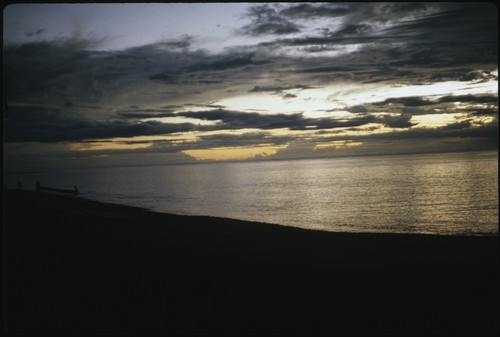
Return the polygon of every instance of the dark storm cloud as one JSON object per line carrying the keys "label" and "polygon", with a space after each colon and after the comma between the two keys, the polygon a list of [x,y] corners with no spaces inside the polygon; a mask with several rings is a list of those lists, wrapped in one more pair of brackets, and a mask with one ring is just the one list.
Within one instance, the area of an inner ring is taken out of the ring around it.
{"label": "dark storm cloud", "polygon": [[[254,52],[247,52],[240,50],[235,50],[217,55],[210,55],[203,52],[187,53],[179,55],[179,61],[183,60],[183,62],[174,67],[170,63],[166,62],[161,65],[164,69],[148,76],[150,80],[160,81],[169,84],[201,84],[210,85],[215,84],[228,85],[228,78],[233,78],[234,81],[242,81],[247,77],[260,73],[259,67],[268,65],[272,68],[273,59],[258,58]],[[228,72],[233,71],[233,73]]]}
{"label": "dark storm cloud", "polygon": [[[300,16],[304,19],[331,16],[343,20],[338,29],[324,30],[319,35],[276,40],[260,44],[264,50],[277,46],[303,47],[302,51],[330,50],[354,43],[361,46],[357,51],[334,57],[307,59],[296,62],[293,57],[283,57],[281,61],[291,66],[280,71],[282,75],[309,74],[314,76],[304,77],[304,81],[329,82],[336,80],[345,80],[368,83],[391,81],[417,83],[438,81],[440,77],[447,80],[478,81],[490,80],[496,78],[491,72],[497,65],[496,17],[488,4],[361,4],[349,3],[345,4],[303,4],[281,5],[281,9],[267,5],[253,7],[252,17],[257,21]],[[257,77],[261,74],[277,72],[280,64],[267,56],[240,48],[234,48],[217,55],[211,55],[200,50],[189,50],[194,37],[185,36],[181,38],[115,52],[91,52],[90,48],[95,42],[73,39],[4,47],[4,61],[6,88],[9,98],[18,95],[55,95],[97,99],[111,95],[117,90],[117,80],[122,84],[135,83],[148,79],[166,84],[231,86],[234,82]],[[370,32],[373,22],[396,22],[391,28]],[[431,15],[420,14],[429,6],[443,9]],[[230,74],[231,70],[242,71],[237,74]]]}
{"label": "dark storm cloud", "polygon": [[448,96],[444,96],[439,99],[439,102],[443,103],[448,102],[457,102],[476,103],[480,103],[484,104],[489,103],[498,103],[498,98],[497,96],[489,95],[450,95]]}
{"label": "dark storm cloud", "polygon": [[280,92],[288,90],[301,89],[301,90],[305,89],[309,89],[314,88],[306,85],[302,85],[296,84],[298,85],[282,86],[255,86],[248,92]]}
{"label": "dark storm cloud", "polygon": [[448,70],[438,71],[433,71],[430,80],[433,81],[452,81],[450,80],[468,82],[483,83],[492,80],[498,80],[498,77],[490,71],[486,70],[474,70],[470,68],[456,68],[449,71]]}
{"label": "dark storm cloud", "polygon": [[402,114],[398,116],[392,116],[388,115],[379,117],[378,121],[384,125],[391,128],[410,128],[413,126],[417,125],[417,123],[411,123],[410,120],[413,116],[406,114]]}
{"label": "dark storm cloud", "polygon": [[252,22],[240,29],[243,34],[256,36],[268,34],[281,35],[300,32],[300,26],[291,21],[288,20],[282,16],[273,8],[269,5],[264,5],[252,6],[248,11],[247,16],[252,18]]}
{"label": "dark storm cloud", "polygon": [[[354,113],[360,113],[381,112],[385,111],[390,112],[402,112],[410,114],[452,113],[457,112],[456,108],[450,107],[449,103],[460,103],[471,104],[471,109],[480,111],[475,104],[482,104],[489,107],[482,110],[493,113],[499,110],[492,108],[498,106],[498,100],[497,96],[489,95],[448,95],[435,99],[430,99],[423,96],[409,96],[388,98],[382,101],[348,107],[344,110]],[[436,112],[434,108],[439,108],[440,110]]]}
{"label": "dark storm cloud", "polygon": [[[144,109],[134,106],[117,111],[115,117],[98,121],[90,119],[73,111],[37,106],[15,106],[10,108],[3,121],[6,127],[5,141],[35,141],[46,142],[103,139],[117,137],[129,137],[145,135],[159,135],[179,132],[254,129],[266,130],[287,129],[294,131],[313,130],[329,130],[361,127],[370,124],[378,124],[397,129],[409,129],[418,125],[411,122],[412,116],[420,114],[441,113],[453,113],[457,110],[435,112],[431,110],[418,110],[420,106],[464,101],[469,102],[493,102],[493,96],[479,96],[463,95],[461,96],[445,96],[435,102],[416,97],[393,98],[371,104],[354,106],[346,109],[354,114],[348,118],[334,118],[330,117],[314,118],[305,117],[302,113],[284,114],[275,114],[226,110],[217,105],[206,105],[215,109],[200,111],[176,111],[164,108],[156,109]],[[460,110],[476,116],[495,116],[498,110],[493,107]],[[166,118],[182,117],[194,119],[192,123],[169,123],[154,121],[140,121],[149,118]],[[369,112],[375,112],[377,107],[392,114],[373,115]],[[451,129],[464,128],[469,125],[462,121],[451,127]],[[210,125],[197,125],[196,120],[214,122]],[[384,108],[392,103],[400,106],[392,109]]]}
{"label": "dark storm cloud", "polygon": [[399,104],[412,107],[419,106],[423,106],[436,104],[443,103],[477,103],[481,104],[496,103],[498,102],[498,97],[491,95],[472,95],[450,95],[444,96],[434,101],[421,97],[415,96],[395,98],[389,98],[382,102],[374,103],[376,105],[380,104],[381,105],[390,103]]}
{"label": "dark storm cloud", "polygon": [[328,66],[313,67],[303,68],[296,71],[298,73],[315,73],[346,72],[350,72],[354,71],[359,70],[360,67],[365,67],[362,65],[358,66],[340,65],[332,65]]}
{"label": "dark storm cloud", "polygon": [[489,108],[479,109],[475,108],[477,109],[472,109],[470,110],[470,114],[474,116],[497,116],[498,114],[498,108]]}
{"label": "dark storm cloud", "polygon": [[[189,50],[190,36],[183,39],[164,41],[153,44],[116,51],[96,51],[91,48],[97,42],[71,39],[4,46],[4,73],[5,93],[11,102],[43,102],[62,105],[69,101],[78,104],[94,103],[104,98],[114,98],[126,92],[133,94],[137,89],[145,90],[145,97],[153,95],[143,88],[158,82],[175,85],[177,97],[198,91],[202,93],[198,88],[199,84],[212,88],[220,87],[226,88],[238,81],[245,83],[246,78],[260,73],[259,66],[269,65],[272,69],[272,59],[257,57],[254,52],[248,52],[240,49],[230,50],[220,54],[213,55],[201,50]],[[179,84],[184,86],[181,90]]]}
{"label": "dark storm cloud", "polygon": [[248,132],[240,135],[228,134],[222,134],[207,136],[201,136],[196,145],[192,144],[185,144],[188,146],[198,148],[203,148],[226,147],[238,147],[266,145],[283,145],[295,138],[292,136],[275,136],[268,132]]}
{"label": "dark storm cloud", "polygon": [[[348,119],[332,118],[307,118],[302,113],[286,114],[268,114],[253,112],[244,112],[220,109],[201,111],[185,111],[175,112],[165,109],[141,109],[135,108],[118,111],[114,118],[97,120],[91,119],[75,111],[57,108],[49,108],[42,106],[12,106],[4,118],[5,132],[5,142],[27,142],[31,141],[46,142],[89,140],[119,137],[130,137],[146,135],[162,135],[180,132],[252,129],[270,130],[277,129],[301,130],[342,128],[360,126],[370,123],[379,123],[401,127],[401,122],[395,119],[377,118],[369,115],[357,116]],[[192,123],[170,123],[155,121],[143,121],[144,118],[183,117],[194,119]],[[198,125],[195,120],[215,122],[213,125]]]}
{"label": "dark storm cloud", "polygon": [[340,36],[345,36],[354,35],[365,34],[369,32],[371,32],[372,28],[368,25],[364,24],[346,24],[340,29],[335,32],[335,35]]}
{"label": "dark storm cloud", "polygon": [[353,106],[346,108],[346,111],[353,113],[365,113],[369,112],[368,108],[366,106],[360,105],[355,105],[357,106]]}
{"label": "dark storm cloud", "polygon": [[475,70],[462,75],[459,80],[464,81],[473,81],[481,83],[482,82],[486,82],[490,80],[498,80],[498,77],[493,74],[489,71],[485,71]]}
{"label": "dark storm cloud", "polygon": [[423,106],[435,104],[435,102],[429,100],[418,96],[408,96],[410,97],[390,98],[389,98],[383,101],[384,102],[380,102],[372,103],[375,105],[399,104],[406,106],[413,107]]}
{"label": "dark storm cloud", "polygon": [[46,31],[43,29],[37,29],[39,30],[29,32],[25,34],[28,37],[37,36],[42,34]]}
{"label": "dark storm cloud", "polygon": [[186,48],[190,47],[195,38],[193,36],[189,35],[185,35],[175,40],[170,40],[162,42],[162,43],[165,47],[178,48]]}
{"label": "dark storm cloud", "polygon": [[129,137],[145,135],[157,135],[190,131],[194,129],[194,125],[189,123],[175,124],[169,124],[152,121],[144,122],[132,122],[122,119],[111,119],[99,121],[90,119],[73,112],[66,111],[38,106],[15,106],[9,108],[9,113],[4,119],[4,140],[7,142],[57,142],[86,140],[119,137]]}
{"label": "dark storm cloud", "polygon": [[[361,146],[355,148],[354,153],[362,154],[377,153],[404,153],[418,151],[418,152],[441,151],[486,150],[493,150],[498,148],[498,125],[496,119],[493,123],[475,125],[469,120],[458,121],[438,128],[412,127],[397,132],[373,133],[365,133],[371,131],[378,129],[376,125],[371,127],[359,128],[349,128],[353,131],[364,131],[364,133],[347,136],[339,134],[338,130],[320,130],[314,133],[322,138],[313,137],[304,139],[295,139],[295,142],[298,146],[309,147],[309,153],[302,153],[302,156],[313,156],[320,153],[313,151],[316,144],[321,143],[327,143],[337,141],[344,141],[363,142]],[[297,155],[290,147],[291,155]]]}
{"label": "dark storm cloud", "polygon": [[[375,61],[370,63],[369,60],[349,61],[348,57],[339,57],[336,58],[318,57],[311,63],[306,59],[289,72],[302,76],[304,80],[315,81],[312,83],[317,83],[328,84],[337,81],[342,81],[355,82],[363,84],[368,83],[391,82],[411,84],[428,84],[432,75],[431,71],[415,71],[387,65],[388,60]],[[379,52],[377,49],[374,56]]]}
{"label": "dark storm cloud", "polygon": [[[265,130],[286,128],[292,130],[325,129],[359,126],[379,121],[375,117],[367,115],[368,116],[355,117],[348,119],[326,118],[310,118],[304,117],[302,113],[286,114],[264,114],[224,110],[220,109],[219,110],[203,111],[189,111],[176,113],[177,116],[193,118],[210,121],[217,121],[218,123],[215,128],[220,130],[229,129],[235,129],[256,128]],[[385,123],[381,119],[380,122]]]}
{"label": "dark storm cloud", "polygon": [[213,59],[208,62],[200,62],[187,67],[187,71],[217,71],[243,67],[251,65],[260,65],[265,64],[270,62],[267,60],[260,60],[256,59],[254,53],[243,53],[239,54],[232,54],[213,57]]}
{"label": "dark storm cloud", "polygon": [[[4,47],[4,70],[5,92],[8,98],[14,98],[21,95],[36,95],[41,94],[53,88],[49,84],[57,85],[56,81],[60,78],[74,73],[77,68],[88,58],[88,53],[83,50],[87,45],[71,41],[53,43],[45,42],[27,44],[16,46],[8,46]],[[91,79],[90,78],[83,78],[80,82],[86,82]]]}
{"label": "dark storm cloud", "polygon": [[320,18],[342,18],[347,22],[361,22],[360,18],[368,22],[386,22],[390,20],[399,20],[402,16],[421,12],[429,8],[433,4],[417,3],[352,3],[309,3],[293,5],[279,11],[280,15],[291,18],[297,18],[309,20],[314,20]]}
{"label": "dark storm cloud", "polygon": [[491,4],[481,3],[477,4],[471,3],[460,4],[446,4],[441,12],[414,19],[385,30],[383,34],[411,38],[406,50],[405,57],[392,63],[398,65],[431,66],[435,67],[451,65],[456,66],[484,64],[496,64],[498,51],[497,26],[496,8]]}
{"label": "dark storm cloud", "polygon": [[357,36],[352,35],[350,36],[330,36],[326,37],[322,36],[311,36],[292,38],[287,38],[279,39],[274,41],[266,42],[261,43],[260,45],[266,47],[278,47],[280,46],[284,47],[289,46],[305,46],[322,45],[320,46],[329,45],[344,45],[342,46],[353,44],[371,43],[378,42],[394,40],[396,39],[395,37],[385,36],[365,36],[361,35]]}
{"label": "dark storm cloud", "polygon": [[401,133],[401,137],[395,137],[395,135],[386,135],[387,139],[391,138],[396,139],[396,138],[403,139],[436,138],[454,137],[463,138],[488,138],[492,140],[498,139],[498,126],[491,124],[479,127],[470,127],[471,124],[467,121],[459,122],[433,129],[432,128],[410,129],[409,131]]}
{"label": "dark storm cloud", "polygon": [[159,110],[150,109],[146,109],[144,110],[136,110],[128,111],[126,110],[117,112],[118,116],[125,118],[136,119],[155,118],[170,117],[174,117],[175,115],[172,111],[168,110],[159,109]]}
{"label": "dark storm cloud", "polygon": [[[484,81],[497,79],[491,72],[497,68],[498,42],[496,8],[490,3],[430,3],[426,4],[404,3],[387,4],[382,3],[362,4],[351,3],[346,5],[338,4],[320,4],[292,5],[290,12],[299,15],[294,9],[305,8],[302,18],[314,19],[328,12],[328,8],[341,8],[345,10],[341,15],[334,13],[336,20],[341,20],[341,25],[337,28],[321,28],[316,35],[303,36],[292,38],[283,38],[262,43],[261,46],[268,48],[302,47],[302,51],[320,52],[355,45],[356,51],[322,59],[325,63],[321,66],[308,66],[307,60],[295,68],[295,72],[326,74],[341,72],[343,78],[366,83],[375,83],[385,81],[397,81],[401,83],[427,84],[441,80]],[[380,23],[391,24],[386,28],[380,28]],[[288,10],[284,9],[280,13],[286,14]],[[319,57],[315,62],[322,63]],[[340,79],[337,75],[332,79]]]}
{"label": "dark storm cloud", "polygon": [[440,128],[440,130],[461,130],[470,128],[472,125],[471,121],[469,120],[465,120],[458,122],[449,124]]}
{"label": "dark storm cloud", "polygon": [[234,111],[219,109],[218,110],[202,111],[192,111],[178,112],[178,116],[193,118],[210,121],[220,121],[220,125],[216,125],[218,129],[233,129],[256,128],[264,129],[285,128],[296,125],[298,123],[303,123],[304,117],[300,114],[264,114]]}
{"label": "dark storm cloud", "polygon": [[52,103],[55,101],[68,100],[84,102],[95,101],[107,95],[111,95],[121,88],[117,84],[124,86],[135,83],[149,72],[159,71],[160,66],[158,59],[160,54],[163,62],[167,62],[173,67],[179,67],[181,61],[176,59],[177,54],[163,49],[163,45],[129,49],[124,51],[112,52],[100,52],[87,50],[92,42],[85,41],[61,40],[62,41],[42,42],[8,46],[4,47],[4,74],[6,95],[13,101],[41,100]]}
{"label": "dark storm cloud", "polygon": [[267,45],[277,44],[288,45],[310,45],[317,44],[321,45],[330,44],[370,43],[379,40],[387,40],[397,38],[389,34],[371,34],[374,30],[376,24],[392,21],[397,22],[428,9],[429,4],[389,4],[367,3],[361,3],[327,4],[304,4],[292,5],[279,11],[279,15],[283,18],[297,18],[307,20],[314,20],[320,18],[334,18],[342,22],[339,28],[335,29],[328,27],[321,28],[322,35],[280,40],[268,43]]}
{"label": "dark storm cloud", "polygon": [[[455,139],[459,140],[466,149],[468,144],[472,144],[474,139],[482,139],[479,142],[480,146],[475,147],[475,149],[493,149],[497,147],[498,137],[498,126],[496,123],[480,126],[471,126],[470,121],[465,120],[441,127],[437,128],[422,128],[414,127],[398,132],[393,132],[353,135],[348,137],[349,140],[363,142],[367,144],[373,143],[376,144],[381,141],[388,141],[395,145],[399,142],[409,141],[415,144],[426,142],[432,139],[446,143],[446,140]],[[321,141],[325,142],[340,141],[346,140],[346,137],[326,130],[323,132],[320,131],[322,136]],[[448,150],[456,150],[453,148],[448,148]],[[327,136],[327,134],[332,134],[332,136]],[[443,149],[447,148],[444,145]],[[426,150],[433,150],[431,148]]]}
{"label": "dark storm cloud", "polygon": [[292,5],[284,9],[279,12],[283,16],[291,18],[312,19],[322,17],[336,17],[346,15],[349,11],[349,4],[313,4],[305,3],[303,4]]}

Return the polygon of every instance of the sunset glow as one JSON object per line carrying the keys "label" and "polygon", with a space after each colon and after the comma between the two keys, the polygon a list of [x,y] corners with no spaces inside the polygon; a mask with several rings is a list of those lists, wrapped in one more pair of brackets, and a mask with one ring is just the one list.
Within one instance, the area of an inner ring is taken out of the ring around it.
{"label": "sunset glow", "polygon": [[42,169],[71,158],[75,166],[112,166],[131,161],[139,165],[161,161],[165,163],[256,159],[301,158],[369,153],[411,153],[426,148],[431,152],[439,141],[449,151],[496,149],[498,109],[497,19],[489,3],[428,3],[403,5],[396,3],[289,3],[232,3],[181,4],[31,4],[9,5],[4,12],[4,149],[8,171],[27,170],[35,163]]}
{"label": "sunset glow", "polygon": [[183,152],[199,160],[217,161],[226,160],[238,160],[253,159],[257,156],[263,158],[267,157],[276,153],[278,149],[283,148],[283,146],[259,146],[255,147],[228,147],[214,148],[203,150],[187,150]]}

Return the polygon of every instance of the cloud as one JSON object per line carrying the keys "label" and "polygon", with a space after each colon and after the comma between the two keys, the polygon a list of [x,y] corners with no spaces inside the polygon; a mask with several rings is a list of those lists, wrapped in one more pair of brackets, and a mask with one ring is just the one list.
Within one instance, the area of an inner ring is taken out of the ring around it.
{"label": "cloud", "polygon": [[340,29],[335,32],[336,37],[337,36],[345,36],[354,35],[365,34],[372,31],[372,29],[369,25],[365,24],[352,24],[350,23],[345,25]]}
{"label": "cloud", "polygon": [[492,73],[492,71],[478,69],[474,69],[466,67],[464,68],[456,68],[450,71],[449,70],[437,71],[433,72],[429,80],[436,81],[457,81],[470,82],[483,83],[489,81],[493,81],[498,80],[498,77]]}
{"label": "cloud", "polygon": [[[307,61],[295,67],[294,72],[322,74],[336,74],[335,79],[342,78],[368,83],[387,81],[405,83],[422,84],[441,80],[482,81],[493,80],[497,77],[490,72],[497,68],[498,43],[496,11],[489,3],[436,3],[420,4],[388,3],[356,4],[322,4],[292,5],[290,12],[299,15],[293,8],[305,8],[301,18],[315,19],[332,8],[343,8],[342,15],[334,14],[340,21],[338,27],[325,27],[317,30],[318,34],[288,38],[282,38],[260,43],[262,47],[284,50],[297,47],[303,52],[313,53],[354,49],[350,52],[341,52],[334,56],[316,58],[314,67],[308,66]],[[288,13],[286,8],[279,13]]]}
{"label": "cloud", "polygon": [[[130,49],[125,52],[100,52],[88,50],[93,42],[64,40],[62,41],[40,42],[8,46],[4,48],[4,74],[6,83],[5,92],[10,101],[39,101],[62,104],[70,100],[77,103],[97,102],[104,96],[112,95],[122,88],[133,84],[149,70],[159,67],[157,61],[148,63],[149,59],[153,59],[153,50],[149,55],[143,50]],[[164,60],[168,59],[171,54],[166,53]]]}
{"label": "cloud", "polygon": [[[250,23],[237,31],[245,37],[232,36],[249,44],[227,48],[216,54],[195,48],[197,38],[187,35],[133,48],[109,51],[96,50],[99,40],[86,39],[75,33],[73,38],[4,46],[4,139],[6,143],[55,142],[96,142],[113,138],[190,133],[179,142],[153,141],[147,148],[137,149],[133,153],[175,153],[186,149],[267,144],[279,145],[296,144],[295,153],[310,151],[320,142],[346,140],[345,130],[368,151],[370,141],[379,144],[418,143],[426,139],[434,145],[454,139],[452,146],[474,140],[474,148],[482,144],[489,148],[497,137],[498,96],[488,94],[431,96],[415,95],[381,98],[379,102],[366,103],[361,100],[336,110],[319,107],[318,112],[333,112],[330,117],[312,118],[295,108],[294,103],[308,96],[308,89],[335,90],[327,85],[356,87],[360,92],[371,87],[368,83],[379,83],[383,86],[426,85],[446,81],[461,81],[464,86],[497,81],[498,45],[496,8],[486,3],[284,3],[251,6],[245,17]],[[250,94],[261,96],[280,95],[279,103],[290,105],[290,113],[274,113],[270,104],[269,111],[258,110],[250,103],[244,109],[217,104],[227,99]],[[440,128],[423,128],[411,121],[414,115],[459,114],[462,118]],[[192,123],[173,123],[175,117]],[[338,94],[339,103],[347,105]],[[127,149],[119,153],[125,158]]]}
{"label": "cloud", "polygon": [[246,15],[252,19],[251,23],[241,28],[240,30],[243,34],[248,35],[256,36],[269,34],[272,35],[282,35],[300,32],[301,27],[293,22],[288,20],[279,14],[277,10],[266,4],[267,5],[259,5],[250,7]]}
{"label": "cloud", "polygon": [[[150,135],[162,135],[181,132],[219,130],[259,129],[263,130],[284,129],[294,130],[325,129],[359,126],[378,121],[370,115],[347,119],[325,118],[306,118],[301,113],[285,114],[275,114],[251,112],[246,112],[218,109],[199,111],[183,111],[175,112],[165,109],[137,109],[121,110],[117,112],[114,118],[99,120],[91,119],[75,110],[34,106],[11,106],[9,112],[4,121],[5,127],[5,140],[9,142],[25,142],[36,141],[43,142],[74,141]],[[142,121],[142,119],[162,117],[185,117],[193,119],[193,123],[167,123],[156,121]],[[216,125],[197,125],[196,120],[213,121]],[[385,119],[378,122],[388,123]]]}
{"label": "cloud", "polygon": [[175,115],[172,110],[164,109],[145,109],[141,110],[137,109],[138,110],[127,110],[117,111],[117,115],[123,118],[138,119],[154,118],[175,117]]}
{"label": "cloud", "polygon": [[213,60],[206,62],[200,62],[195,64],[188,67],[187,68],[188,71],[217,71],[243,67],[251,65],[260,65],[265,64],[270,62],[266,60],[260,60],[256,59],[254,53],[243,53],[241,54],[232,54],[213,57]]}
{"label": "cloud", "polygon": [[498,105],[498,98],[497,96],[489,95],[447,95],[449,96],[444,96],[439,99],[439,102],[443,103],[448,102],[458,102],[479,103],[497,103]]}
{"label": "cloud", "polygon": [[310,20],[315,20],[321,18],[341,18],[345,22],[381,22],[394,21],[426,11],[438,5],[430,3],[352,3],[307,3],[290,5],[279,12],[283,16],[291,18],[296,18]]}
{"label": "cloud", "polygon": [[78,169],[92,167],[110,167],[151,164],[188,163],[196,162],[195,159],[181,152],[167,151],[159,149],[155,151],[150,149],[122,150],[97,150],[77,151],[71,150],[70,145],[66,143],[40,144],[39,143],[4,143],[4,172],[11,172],[15,173],[24,172],[42,172],[48,170],[53,170],[55,167],[67,169],[74,168]]}
{"label": "cloud", "polygon": [[406,47],[408,58],[393,62],[393,64],[400,65],[404,64],[418,66],[442,66],[449,65],[454,66],[475,65],[482,63],[495,65],[498,51],[497,36],[497,19],[492,7],[488,4],[481,4],[465,3],[460,5],[454,4],[443,5],[443,10],[437,13],[413,19],[385,30],[385,34],[398,37],[411,36],[411,43]]}
{"label": "cloud", "polygon": [[461,130],[470,128],[472,125],[471,121],[469,120],[465,120],[458,122],[449,124],[440,128],[440,130]]}
{"label": "cloud", "polygon": [[111,138],[118,137],[128,137],[150,135],[160,135],[179,132],[186,132],[194,129],[193,124],[187,123],[169,124],[152,121],[143,122],[129,121],[122,119],[110,119],[101,121],[90,119],[73,111],[63,111],[58,109],[39,106],[10,106],[9,113],[4,120],[4,141],[9,142],[61,142]]}
{"label": "cloud", "polygon": [[411,123],[410,120],[412,116],[408,114],[402,114],[398,116],[393,116],[389,115],[381,116],[378,120],[384,125],[391,128],[409,128],[413,126],[417,125],[417,123]]}
{"label": "cloud", "polygon": [[35,31],[31,31],[27,33],[26,34],[27,37],[37,36],[42,35],[45,31],[45,29],[39,29]]}
{"label": "cloud", "polygon": [[357,105],[353,106],[346,108],[346,111],[353,113],[365,113],[369,112],[368,108],[366,106],[360,105]]}
{"label": "cloud", "polygon": [[[498,112],[498,110],[493,108],[498,106],[498,100],[497,96],[491,95],[468,95],[449,95],[443,96],[437,99],[430,99],[425,96],[412,96],[394,97],[388,98],[383,101],[379,101],[365,104],[346,107],[345,110],[355,114],[367,114],[377,112],[403,113],[415,115],[415,114],[452,113],[457,113],[457,108],[449,103],[456,103],[469,104],[469,107],[465,105],[461,107],[462,109],[485,110],[486,114]],[[478,109],[477,104],[489,107],[488,108]]]}
{"label": "cloud", "polygon": [[238,129],[255,128],[264,130],[279,129],[287,128],[291,130],[326,129],[359,126],[371,123],[377,122],[377,118],[367,115],[368,116],[354,117],[349,119],[327,118],[310,118],[304,117],[302,113],[282,114],[262,114],[250,112],[243,112],[218,109],[220,110],[176,112],[176,116],[179,116],[211,121],[217,121],[218,123],[214,128],[221,130],[228,129]]}
{"label": "cloud", "polygon": [[184,49],[185,48],[189,48],[194,40],[195,40],[195,37],[191,35],[187,34],[184,35],[176,39],[169,39],[160,43],[162,45],[167,48],[180,48]]}
{"label": "cloud", "polygon": [[[463,121],[436,128],[412,128],[404,131],[398,132],[375,133],[366,135],[352,136],[351,140],[369,142],[375,140],[389,140],[393,141],[404,140],[417,140],[434,139],[461,138],[465,144],[470,138],[483,138],[488,139],[488,142],[493,142],[498,139],[498,126],[494,123],[486,125],[472,127],[471,124],[466,121]],[[346,137],[333,136],[328,139],[331,140],[342,140]]]}
{"label": "cloud", "polygon": [[422,106],[431,105],[435,104],[435,102],[429,100],[418,96],[406,96],[408,97],[389,98],[381,102],[374,103],[374,105],[400,104],[405,106],[414,107]]}
{"label": "cloud", "polygon": [[218,121],[217,129],[243,129],[248,128],[271,129],[295,127],[299,124],[304,123],[305,119],[300,113],[292,114],[262,114],[250,112],[231,111],[227,110],[219,109],[218,110],[198,111],[188,111],[176,113],[178,116],[201,119],[201,120]]}
{"label": "cloud", "polygon": [[[482,103],[496,103],[496,97],[487,95],[476,96],[470,95],[460,95],[458,96],[443,96],[439,100],[431,101],[425,98],[416,96],[393,98],[389,98],[381,102],[354,106],[345,108],[353,114],[345,118],[331,117],[311,118],[299,113],[277,114],[230,110],[219,105],[209,104],[205,105],[209,110],[194,111],[178,109],[184,106],[167,106],[156,109],[144,109],[134,106],[119,110],[112,118],[98,120],[92,119],[81,113],[78,107],[52,108],[44,106],[17,105],[11,106],[4,121],[6,128],[5,141],[35,141],[46,142],[103,139],[149,135],[163,135],[181,132],[254,129],[265,130],[287,129],[293,131],[346,129],[364,126],[370,124],[379,124],[394,129],[407,129],[418,125],[411,121],[412,116],[420,114],[447,113],[457,113],[456,109],[448,109],[444,105],[437,113],[434,107],[453,102]],[[471,106],[471,108],[462,110],[476,116],[494,116],[497,112],[494,106],[481,107]],[[174,123],[160,122],[156,120],[144,121],[145,118],[171,118],[180,117],[192,119],[190,123]],[[197,120],[214,122],[212,124],[196,123]],[[267,87],[262,90],[278,90],[278,87]],[[419,110],[427,106],[433,106],[430,110]],[[295,98],[290,95],[283,98]]]}
{"label": "cloud", "polygon": [[191,50],[189,46],[192,37],[184,37],[178,40],[169,40],[143,46],[114,51],[97,51],[88,49],[92,42],[65,40],[50,41],[4,46],[4,80],[5,96],[10,104],[20,103],[38,105],[42,102],[47,106],[62,108],[72,106],[93,105],[101,108],[90,118],[105,119],[113,118],[116,109],[129,105],[184,105],[188,102],[195,104],[204,104],[208,101],[213,101],[213,97],[221,98],[221,93],[232,95],[228,90],[248,92],[250,80],[262,73],[272,73],[274,60],[238,49],[214,55],[201,50]]}
{"label": "cloud", "polygon": [[493,116],[497,117],[498,113],[498,107],[496,108],[485,108],[477,109],[479,108],[471,109],[471,115],[476,116]]}
{"label": "cloud", "polygon": [[271,145],[276,146],[286,144],[295,138],[289,135],[276,136],[269,132],[258,131],[260,132],[246,132],[242,134],[223,134],[200,136],[199,141],[194,144],[189,144],[189,148],[201,149],[205,149],[221,147],[245,147],[252,146]]}
{"label": "cloud", "polygon": [[301,4],[293,5],[283,9],[279,12],[283,16],[291,18],[312,19],[323,17],[336,17],[343,16],[349,13],[349,4],[324,4],[314,5],[306,3]]}
{"label": "cloud", "polygon": [[346,72],[350,72],[354,71],[359,70],[360,66],[340,65],[330,65],[328,66],[310,67],[299,69],[295,72],[302,73],[319,73]]}
{"label": "cloud", "polygon": [[305,85],[295,84],[297,85],[279,86],[255,86],[248,92],[280,92],[288,90],[292,90],[301,89],[299,90],[309,89],[313,88],[313,87]]}

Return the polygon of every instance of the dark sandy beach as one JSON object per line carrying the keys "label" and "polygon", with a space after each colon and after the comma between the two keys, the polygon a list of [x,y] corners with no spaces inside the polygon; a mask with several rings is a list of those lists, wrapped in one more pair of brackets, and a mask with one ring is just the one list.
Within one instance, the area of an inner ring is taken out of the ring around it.
{"label": "dark sandy beach", "polygon": [[197,334],[207,335],[336,334],[415,334],[438,333],[491,334],[498,329],[498,237],[469,237],[449,236],[327,233],[274,225],[208,217],[192,217],[155,213],[142,209],[94,202],[75,197],[7,189],[4,193],[4,241],[5,321],[7,331],[12,334],[115,334],[140,335],[151,334],[174,335]]}

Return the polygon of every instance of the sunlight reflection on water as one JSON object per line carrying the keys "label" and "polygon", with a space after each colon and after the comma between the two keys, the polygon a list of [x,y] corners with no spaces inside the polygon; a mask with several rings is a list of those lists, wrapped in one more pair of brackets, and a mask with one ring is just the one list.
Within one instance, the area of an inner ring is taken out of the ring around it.
{"label": "sunlight reflection on water", "polygon": [[15,183],[21,179],[30,186],[38,179],[49,185],[62,186],[78,185],[83,197],[150,208],[157,211],[191,215],[208,215],[258,221],[329,231],[459,234],[498,234],[498,156],[496,152],[467,153],[383,156],[275,161],[107,168],[71,171],[40,175],[5,176],[6,182]]}

